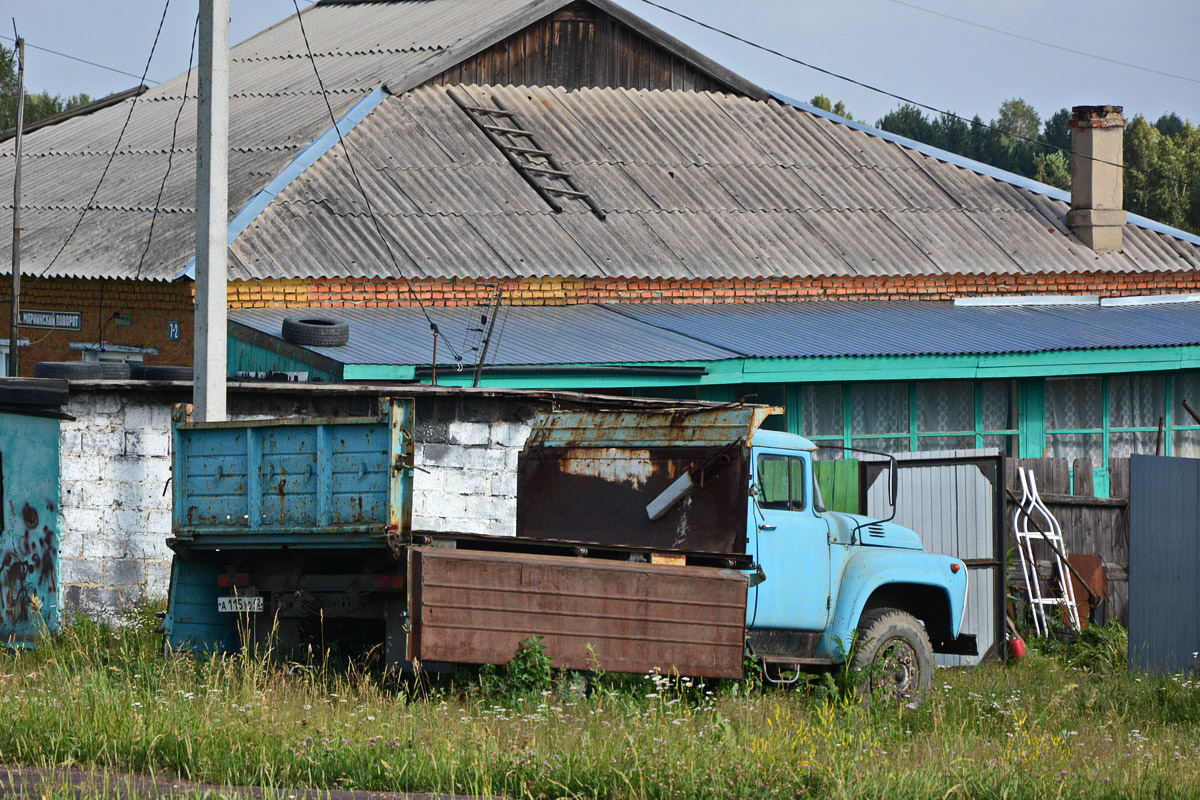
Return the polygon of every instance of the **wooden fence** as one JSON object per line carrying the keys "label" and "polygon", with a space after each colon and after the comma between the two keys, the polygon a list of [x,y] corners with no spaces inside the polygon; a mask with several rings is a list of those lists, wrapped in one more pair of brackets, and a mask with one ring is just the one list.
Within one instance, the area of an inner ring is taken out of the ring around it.
{"label": "wooden fence", "polygon": [[[1042,498],[1061,524],[1068,553],[1099,555],[1108,571],[1109,599],[1096,613],[1096,620],[1102,623],[1115,618],[1128,625],[1129,501],[1129,458],[1110,459],[1110,498],[1095,497],[1093,463],[1088,459],[1041,458],[1037,459],[1007,459],[1005,466],[1006,483],[1014,495],[1020,496],[1017,467],[1032,468]],[[859,461],[817,461],[817,478],[826,504],[831,510],[862,513],[859,492]],[[1008,535],[1010,559],[1008,583],[1014,596],[1025,597],[1024,582],[1016,552],[1012,527],[1015,505],[1011,500],[1006,504],[1004,523]],[[1043,577],[1050,578],[1049,548],[1040,545],[1035,550]]]}
{"label": "wooden fence", "polygon": [[[1042,498],[1062,526],[1067,552],[1099,555],[1108,571],[1109,599],[1097,612],[1095,621],[1102,622],[1115,618],[1128,625],[1129,503],[1129,458],[1110,459],[1110,498],[1094,497],[1093,464],[1090,459],[1078,459],[1073,462],[1058,458],[1008,459],[1005,470],[1006,480],[1013,495],[1020,496],[1017,467],[1032,469]],[[1015,506],[1010,497],[1006,509],[1005,522],[1009,535],[1011,559],[1009,585],[1017,588],[1017,594],[1024,596],[1024,583],[1016,553],[1012,525]],[[1049,550],[1043,547],[1036,549],[1042,576],[1050,577]]]}

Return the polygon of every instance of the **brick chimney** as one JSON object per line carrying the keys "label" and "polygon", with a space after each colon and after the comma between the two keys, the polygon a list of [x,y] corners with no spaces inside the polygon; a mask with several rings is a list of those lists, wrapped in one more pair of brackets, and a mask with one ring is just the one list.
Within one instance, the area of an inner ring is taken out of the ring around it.
{"label": "brick chimney", "polygon": [[1119,165],[1123,164],[1123,130],[1126,124],[1122,106],[1073,106],[1070,124],[1072,149],[1071,172],[1071,207],[1066,222],[1082,242],[1098,253],[1121,251],[1123,247],[1123,230],[1127,215],[1123,208],[1123,169]]}

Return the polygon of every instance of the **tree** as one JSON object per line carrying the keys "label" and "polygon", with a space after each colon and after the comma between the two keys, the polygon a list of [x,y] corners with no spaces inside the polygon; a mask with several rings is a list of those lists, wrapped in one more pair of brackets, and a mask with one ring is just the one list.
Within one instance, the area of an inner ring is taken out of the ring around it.
{"label": "tree", "polygon": [[999,114],[994,124],[1005,132],[1031,139],[1037,139],[1041,126],[1040,120],[1035,110],[1024,99],[1014,98],[1003,102],[999,109]]}
{"label": "tree", "polygon": [[[0,44],[0,130],[7,130],[15,127],[17,118],[17,69],[15,52]],[[65,99],[58,95],[51,95],[47,92],[33,93],[26,91],[25,98],[24,121],[28,124],[44,118],[91,102],[91,98],[83,93],[71,96]]]}
{"label": "tree", "polygon": [[853,122],[854,119],[846,107],[843,101],[838,101],[835,103],[831,103],[830,99],[824,95],[817,95],[810,100],[810,104],[816,107],[842,117]]}
{"label": "tree", "polygon": [[876,127],[886,131],[918,141],[932,144],[936,146],[934,128],[926,116],[915,106],[908,104],[904,104],[877,121]]}
{"label": "tree", "polygon": [[1175,112],[1170,112],[1162,115],[1153,125],[1162,135],[1171,137],[1179,135],[1185,131],[1185,123]]}
{"label": "tree", "polygon": [[1070,110],[1063,108],[1056,112],[1045,121],[1041,140],[1062,151],[1069,151],[1071,147],[1071,130],[1069,124],[1071,117]]}
{"label": "tree", "polygon": [[1038,181],[1069,191],[1071,187],[1070,164],[1066,154],[1062,150],[1036,154],[1034,160],[1036,172],[1035,177]]}

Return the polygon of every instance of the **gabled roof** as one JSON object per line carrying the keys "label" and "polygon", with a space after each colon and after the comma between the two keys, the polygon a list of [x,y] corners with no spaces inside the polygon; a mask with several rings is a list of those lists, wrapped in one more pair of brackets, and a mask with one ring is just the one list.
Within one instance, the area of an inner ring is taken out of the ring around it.
{"label": "gabled roof", "polygon": [[540,277],[674,279],[967,274],[1022,274],[1191,271],[1200,268],[1200,247],[1185,238],[1127,225],[1125,252],[1096,255],[1065,226],[1068,203],[923,153],[851,126],[781,103],[715,93],[533,87],[456,87],[480,107],[497,100],[513,115],[507,122],[529,131],[606,213],[602,220],[582,202],[564,202],[564,212],[556,214],[441,86],[422,86],[399,97],[384,97],[345,138],[398,264],[386,253],[339,149],[319,158],[267,202],[233,243],[231,277],[247,279],[326,277],[473,279]]}
{"label": "gabled roof", "polygon": [[[49,276],[175,279],[193,254],[196,70],[163,83],[138,97],[131,122],[95,203]],[[389,2],[344,2],[325,0],[300,12],[333,109],[338,117],[382,85],[398,95],[574,0],[393,0]],[[231,51],[229,197],[232,215],[266,186],[332,125],[294,15],[234,47]],[[41,273],[67,238],[105,166],[133,101],[126,100],[36,131],[24,139],[23,264],[29,275]],[[742,91],[765,97],[763,91],[608,0],[583,0],[633,27],[682,59]],[[152,245],[139,270],[157,194],[167,168],[172,137],[177,130],[175,153],[157,218]],[[0,143],[0,185],[11,185],[14,166],[12,142]],[[8,239],[1,244],[0,271],[9,268]],[[0,208],[11,209],[11,193],[0,197]]]}

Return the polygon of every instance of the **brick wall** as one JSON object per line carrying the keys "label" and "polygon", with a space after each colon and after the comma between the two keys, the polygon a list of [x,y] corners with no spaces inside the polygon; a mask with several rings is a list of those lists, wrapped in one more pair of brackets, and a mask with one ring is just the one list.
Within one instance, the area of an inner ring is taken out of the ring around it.
{"label": "brick wall", "polygon": [[[143,358],[146,364],[190,364],[193,350],[192,335],[194,311],[192,298],[194,289],[190,282],[110,281],[74,279],[52,279],[36,280],[26,277],[22,294],[22,309],[81,312],[81,330],[53,330],[23,327],[20,338],[30,340],[30,346],[21,353],[22,375],[32,375],[32,365],[39,361],[77,361],[83,359],[82,351],[70,347],[70,343],[95,343],[99,338],[102,327],[104,343],[157,348],[158,354],[148,354]],[[0,302],[0,338],[8,339],[9,302]],[[177,342],[168,340],[167,321],[180,322],[181,336]],[[128,315],[131,324],[118,324],[113,314]]]}
{"label": "brick wall", "polygon": [[[168,590],[171,552],[164,542],[171,532],[171,494],[164,494],[170,474],[170,409],[174,402],[187,402],[187,395],[126,391],[72,390],[65,411],[77,419],[61,423],[61,518],[60,577],[64,611],[117,619],[137,599],[164,600]],[[418,399],[414,486],[414,527],[418,529],[504,535],[515,534],[517,456],[528,434],[529,405],[496,399],[464,400],[451,397]],[[257,393],[230,396],[231,417],[243,419],[279,416],[361,416],[373,413],[374,397],[282,398]]]}
{"label": "brick wall", "polygon": [[[966,296],[1046,294],[1120,296],[1200,292],[1200,272],[1160,274],[1081,274],[993,276],[837,277],[757,280],[745,279],[672,281],[607,279],[591,280],[560,278],[498,281],[505,291],[504,302],[516,305],[566,305],[584,303],[640,302],[671,303],[721,303],[758,301],[923,299],[943,300]],[[229,303],[232,308],[278,307],[415,306],[417,297],[428,306],[474,305],[489,302],[495,282],[461,280],[404,282],[392,280],[358,279],[314,279],[307,281],[230,282]]]}

